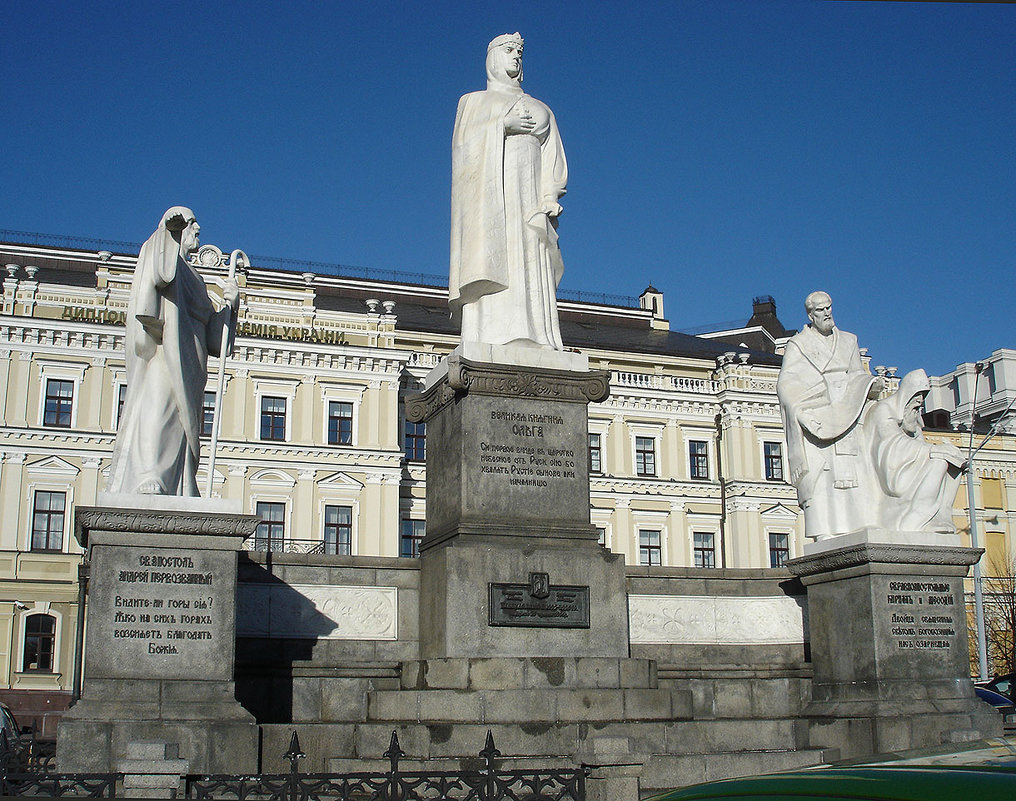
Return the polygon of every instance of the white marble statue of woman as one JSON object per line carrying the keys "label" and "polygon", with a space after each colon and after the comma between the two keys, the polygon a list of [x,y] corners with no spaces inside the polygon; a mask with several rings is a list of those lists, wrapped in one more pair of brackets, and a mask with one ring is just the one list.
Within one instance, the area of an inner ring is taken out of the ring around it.
{"label": "white marble statue of woman", "polygon": [[561,208],[557,200],[566,192],[567,169],[565,156],[554,115],[548,107],[521,90],[523,41],[518,33],[497,36],[488,46],[486,62],[487,90],[464,95],[460,100],[453,134],[451,248],[449,292],[453,319],[460,320],[463,342],[563,350],[555,294],[563,269],[556,228]]}
{"label": "white marble statue of woman", "polygon": [[204,394],[207,377],[207,356],[220,354],[224,325],[234,326],[240,290],[234,280],[227,281],[223,291],[224,307],[216,312],[203,280],[186,259],[198,247],[200,228],[191,209],[176,205],[165,212],[157,229],[141,248],[134,276],[127,312],[126,343],[127,392],[107,484],[108,493],[199,496],[196,478],[199,456]]}

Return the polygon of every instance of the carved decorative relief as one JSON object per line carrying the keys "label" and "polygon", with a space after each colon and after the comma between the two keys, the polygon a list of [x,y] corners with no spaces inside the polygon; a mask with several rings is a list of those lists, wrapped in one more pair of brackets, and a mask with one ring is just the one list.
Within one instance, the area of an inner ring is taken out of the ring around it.
{"label": "carved decorative relief", "polygon": [[969,566],[977,562],[981,555],[981,549],[949,546],[939,546],[929,547],[916,545],[883,543],[866,543],[813,554],[791,560],[786,565],[792,574],[803,577],[873,563],[910,564],[919,565],[923,564]]}
{"label": "carved decorative relief", "polygon": [[718,597],[647,595],[629,595],[630,638],[632,643],[688,645],[714,644],[733,645],[790,644],[803,643],[806,638],[804,600],[784,596],[762,597]]}
{"label": "carved decorative relief", "polygon": [[293,584],[240,584],[237,595],[237,636],[250,637],[340,639],[355,640],[397,640],[398,600],[396,587],[307,585]]}
{"label": "carved decorative relief", "polygon": [[78,506],[75,511],[75,532],[83,546],[87,541],[87,532],[92,531],[205,535],[249,536],[254,533],[260,521],[256,516],[239,514],[187,512],[152,510],[116,510],[108,508]]}

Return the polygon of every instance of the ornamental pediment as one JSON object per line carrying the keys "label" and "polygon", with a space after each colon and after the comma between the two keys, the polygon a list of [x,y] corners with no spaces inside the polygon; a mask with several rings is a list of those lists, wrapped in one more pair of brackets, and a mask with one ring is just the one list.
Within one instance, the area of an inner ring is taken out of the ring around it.
{"label": "ornamental pediment", "polygon": [[797,521],[798,514],[781,503],[778,503],[761,511],[761,515],[766,518],[776,520]]}
{"label": "ornamental pediment", "polygon": [[257,472],[250,477],[251,483],[256,483],[271,486],[278,486],[293,487],[297,480],[291,475],[285,471],[268,468]]}
{"label": "ornamental pediment", "polygon": [[357,491],[362,490],[364,486],[361,482],[357,481],[342,471],[338,471],[320,479],[317,483],[320,487],[326,487],[356,490]]}
{"label": "ornamental pediment", "polygon": [[77,476],[81,469],[57,456],[51,456],[27,465],[26,470],[30,473],[36,473],[54,476],[71,477]]}

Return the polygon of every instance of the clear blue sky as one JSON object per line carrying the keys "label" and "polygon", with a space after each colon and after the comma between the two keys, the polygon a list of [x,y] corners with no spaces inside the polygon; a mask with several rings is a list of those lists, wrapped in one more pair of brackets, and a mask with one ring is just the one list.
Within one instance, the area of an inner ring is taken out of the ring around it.
{"label": "clear blue sky", "polygon": [[143,242],[169,205],[189,204],[202,222],[202,241],[257,254],[447,274],[451,130],[458,96],[484,87],[485,44],[497,34],[519,30],[525,38],[525,89],[555,109],[572,175],[559,230],[566,268],[563,287],[636,296],[650,281],[665,293],[666,312],[675,330],[749,317],[752,295],[773,294],[785,325],[801,326],[803,296],[821,287],[834,297],[837,322],[868,346],[875,362],[937,374],[1016,342],[1013,323],[1016,294],[1016,6],[996,4],[714,1],[627,3],[344,2],[80,3],[20,0],[1,11],[0,228]]}

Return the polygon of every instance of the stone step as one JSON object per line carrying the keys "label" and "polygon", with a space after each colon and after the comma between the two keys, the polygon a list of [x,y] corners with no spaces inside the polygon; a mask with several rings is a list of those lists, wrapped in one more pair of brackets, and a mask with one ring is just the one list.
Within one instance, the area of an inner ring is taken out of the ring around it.
{"label": "stone step", "polygon": [[646,762],[640,775],[640,793],[646,795],[709,781],[802,769],[824,764],[839,757],[835,749],[802,749],[798,750],[765,750],[722,752],[690,755],[654,754]]}
{"label": "stone step", "polygon": [[426,690],[372,691],[368,693],[367,718],[369,722],[381,721],[435,723],[516,723],[520,724],[657,720],[662,721],[690,719],[692,715],[692,697],[690,691],[630,688],[621,689],[562,689],[483,690],[467,692],[452,690]]}
{"label": "stone step", "polygon": [[[368,763],[383,767],[383,756],[395,729],[409,769],[412,761],[429,760],[432,765],[452,766],[476,762],[478,752],[483,748],[488,730],[505,760],[546,760],[547,764],[587,763],[592,764],[620,764],[633,759],[646,762],[646,787],[659,788],[676,787],[721,778],[794,769],[819,764],[838,758],[836,752],[819,748],[796,748],[795,721],[709,721],[682,723],[644,722],[598,726],[581,723],[479,723],[435,724],[378,722],[351,724],[262,725],[265,772],[280,772],[289,769],[281,757],[288,747],[291,732],[296,728],[307,759],[301,762],[301,771],[320,771],[365,770]],[[690,737],[686,725],[703,730]]]}
{"label": "stone step", "polygon": [[525,689],[574,688],[630,688],[651,689],[657,687],[656,666],[654,660],[604,657],[563,657],[529,658],[495,657],[491,658],[453,658],[407,661],[402,664],[401,686],[405,689],[422,689],[493,690],[515,688]]}

